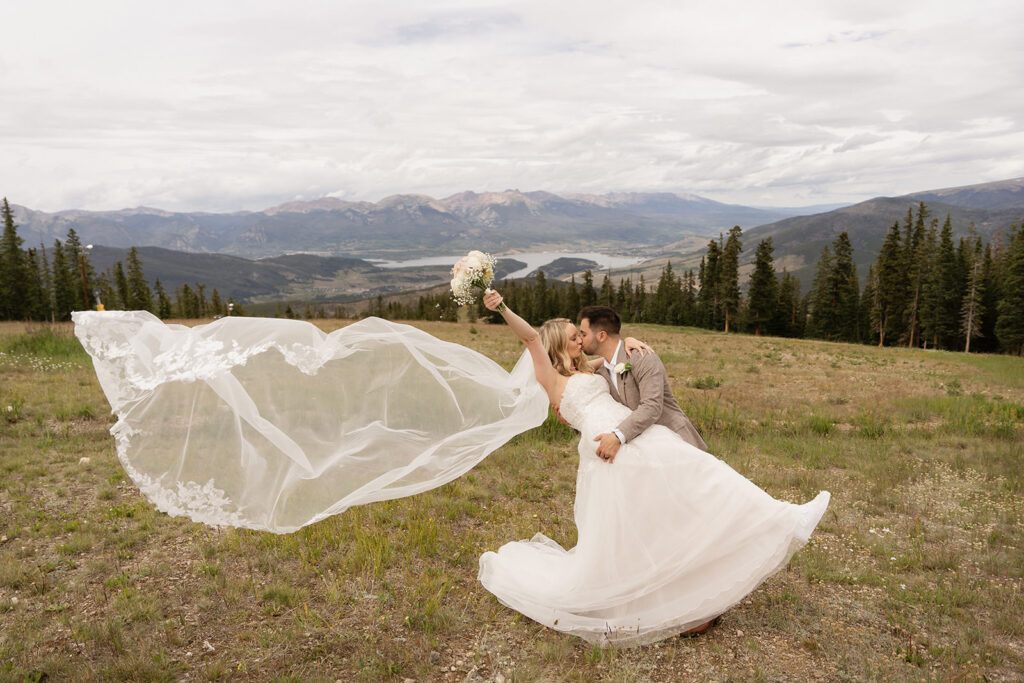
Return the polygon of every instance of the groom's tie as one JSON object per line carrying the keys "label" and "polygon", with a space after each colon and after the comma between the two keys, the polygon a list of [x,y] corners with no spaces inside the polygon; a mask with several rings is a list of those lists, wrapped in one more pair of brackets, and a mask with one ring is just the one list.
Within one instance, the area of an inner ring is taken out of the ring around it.
{"label": "groom's tie", "polygon": [[603,363],[604,367],[608,370],[612,385],[616,392],[619,392],[617,381],[618,378],[614,368],[614,363],[618,358],[619,353],[622,348],[622,342],[620,339],[612,358],[612,363],[605,359]]}

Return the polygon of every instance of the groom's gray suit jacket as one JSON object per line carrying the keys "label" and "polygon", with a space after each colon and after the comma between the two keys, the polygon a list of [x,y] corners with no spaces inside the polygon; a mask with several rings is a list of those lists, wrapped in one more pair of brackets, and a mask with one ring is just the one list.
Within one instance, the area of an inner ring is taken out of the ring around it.
{"label": "groom's gray suit jacket", "polygon": [[[629,371],[618,377],[618,388],[613,384],[609,370],[602,364],[596,371],[608,381],[611,395],[619,402],[630,408],[634,412],[617,427],[630,442],[652,424],[664,425],[678,434],[686,441],[706,452],[707,446],[700,434],[679,406],[672,392],[666,369],[658,356],[651,351],[642,355],[635,353],[628,361],[632,366]],[[623,350],[617,361],[626,362]]]}

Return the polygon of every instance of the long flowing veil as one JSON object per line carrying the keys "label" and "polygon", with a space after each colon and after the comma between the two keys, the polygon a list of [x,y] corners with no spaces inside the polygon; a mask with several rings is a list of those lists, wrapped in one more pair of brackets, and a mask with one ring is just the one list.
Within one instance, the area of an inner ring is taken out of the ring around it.
{"label": "long flowing veil", "polygon": [[547,400],[537,382],[527,353],[509,374],[495,362],[468,348],[441,340],[413,327],[371,317],[328,334],[309,323],[295,320],[229,317],[194,327],[166,324],[145,311],[74,312],[75,333],[92,358],[99,381],[118,419],[112,430],[121,464],[142,492],[162,511],[212,525],[225,525],[286,533],[359,504],[407,496],[437,487],[463,474],[513,436],[541,424],[547,414]]}

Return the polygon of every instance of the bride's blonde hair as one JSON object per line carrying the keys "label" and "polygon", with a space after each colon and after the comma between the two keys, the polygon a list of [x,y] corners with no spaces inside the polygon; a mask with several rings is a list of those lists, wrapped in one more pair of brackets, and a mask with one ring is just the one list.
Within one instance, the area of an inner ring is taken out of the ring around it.
{"label": "bride's blonde hair", "polygon": [[566,324],[574,324],[567,318],[556,318],[545,321],[539,330],[540,338],[556,371],[565,376],[569,376],[577,372],[593,373],[592,369],[582,352],[575,360],[570,357],[569,350],[569,338],[566,332]]}

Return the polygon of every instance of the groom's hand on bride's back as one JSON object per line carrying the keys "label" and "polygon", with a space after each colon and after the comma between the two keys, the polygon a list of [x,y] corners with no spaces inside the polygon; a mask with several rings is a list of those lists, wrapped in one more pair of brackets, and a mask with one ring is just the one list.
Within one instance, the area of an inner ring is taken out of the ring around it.
{"label": "groom's hand on bride's back", "polygon": [[621,445],[619,437],[612,433],[604,433],[595,437],[593,440],[599,442],[596,451],[597,456],[601,459],[611,463],[613,462]]}

